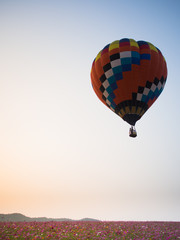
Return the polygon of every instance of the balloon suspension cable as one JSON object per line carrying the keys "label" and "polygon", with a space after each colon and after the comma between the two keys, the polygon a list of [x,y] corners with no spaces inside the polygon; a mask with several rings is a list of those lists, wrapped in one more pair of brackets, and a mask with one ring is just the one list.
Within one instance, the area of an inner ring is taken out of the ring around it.
{"label": "balloon suspension cable", "polygon": [[137,132],[136,131],[135,126],[132,125],[130,129],[129,130],[129,136],[135,138],[137,136]]}

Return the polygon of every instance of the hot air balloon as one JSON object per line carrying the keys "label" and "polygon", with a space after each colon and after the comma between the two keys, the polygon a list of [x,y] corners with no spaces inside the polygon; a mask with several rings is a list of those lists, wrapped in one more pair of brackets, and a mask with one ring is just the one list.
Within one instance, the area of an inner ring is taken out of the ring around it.
{"label": "hot air balloon", "polygon": [[159,49],[149,42],[143,41],[136,41],[133,39],[124,38],[113,42],[105,46],[97,55],[92,64],[91,75],[91,81],[93,89],[100,100],[109,108],[124,120],[131,125],[130,132],[130,137],[136,137],[137,135],[135,128],[136,121],[138,121],[157,99],[163,90],[167,79],[167,67],[165,59]]}

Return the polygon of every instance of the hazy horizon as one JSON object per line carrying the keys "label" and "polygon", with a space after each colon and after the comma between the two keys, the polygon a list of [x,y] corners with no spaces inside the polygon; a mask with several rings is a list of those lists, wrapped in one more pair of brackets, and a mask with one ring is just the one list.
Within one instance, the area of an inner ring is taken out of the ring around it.
{"label": "hazy horizon", "polygon": [[[27,220],[29,221],[35,221],[33,220],[39,221],[37,220],[44,221],[50,221],[52,220],[57,221],[55,220],[64,221],[104,221],[97,218],[96,219],[94,218],[85,217],[80,219],[75,219],[67,218],[63,217],[65,218],[58,217],[54,218],[44,216],[32,217],[27,216],[21,213],[10,213],[4,214],[0,213],[0,215],[5,215],[5,219],[6,219],[5,221],[8,221],[6,220],[9,219],[11,219],[12,222],[12,218],[13,217],[13,221],[18,221],[22,221],[22,218],[23,217],[31,219],[31,220]],[[141,221],[146,222],[152,222],[155,220],[140,220],[141,223]],[[128,220],[121,220],[117,220],[114,222],[119,221],[123,221],[128,222]],[[180,222],[178,221],[163,221],[166,222]],[[0,221],[2,221],[2,216],[0,216]],[[107,221],[115,221],[113,220],[104,220]],[[10,214],[12,216],[10,216],[11,218],[9,218],[8,217]],[[136,223],[136,220],[129,220],[130,221],[135,221]],[[26,220],[24,220],[23,221],[28,221]],[[161,222],[159,221],[158,221],[156,222]],[[9,222],[10,220],[8,220]],[[21,217],[21,220],[20,219]]]}
{"label": "hazy horizon", "polygon": [[[0,212],[4,214],[18,212],[30,217],[46,216],[52,218],[63,218],[80,219],[86,217],[102,220],[135,220],[180,221],[180,160],[179,141],[180,131],[179,124],[180,120],[179,95],[180,83],[179,79],[180,51],[179,45],[180,33],[180,2],[176,0],[158,1],[154,0],[147,4],[144,0],[137,1],[129,0],[125,1],[117,0],[110,2],[106,0],[92,1],[66,1],[48,0],[42,1],[0,0],[0,106]],[[100,102],[93,90],[91,84],[90,73],[93,60],[101,49],[109,43],[126,37],[150,42],[161,50],[167,62],[168,73],[167,82],[163,92],[159,98],[136,125],[138,136],[134,139],[128,138],[129,125]]]}

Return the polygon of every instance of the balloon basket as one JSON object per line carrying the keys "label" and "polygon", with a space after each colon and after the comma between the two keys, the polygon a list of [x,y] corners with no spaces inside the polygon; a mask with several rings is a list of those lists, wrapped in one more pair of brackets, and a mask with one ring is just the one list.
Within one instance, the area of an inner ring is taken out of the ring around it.
{"label": "balloon basket", "polygon": [[138,135],[137,134],[136,130],[134,126],[131,126],[130,130],[129,128],[129,136],[134,138]]}

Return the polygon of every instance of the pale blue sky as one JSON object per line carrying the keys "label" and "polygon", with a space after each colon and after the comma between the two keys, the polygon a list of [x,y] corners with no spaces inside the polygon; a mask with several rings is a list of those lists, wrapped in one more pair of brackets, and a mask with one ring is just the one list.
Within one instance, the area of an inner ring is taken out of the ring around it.
{"label": "pale blue sky", "polygon": [[[0,0],[0,150],[0,213],[20,212],[29,216],[66,217],[77,219],[85,217],[91,217],[103,220],[167,220],[180,221],[180,162],[179,141],[180,131],[179,124],[180,120],[179,95],[180,84],[179,80],[180,52],[179,43],[180,35],[179,22],[180,2],[175,0],[163,1],[126,1],[116,0],[112,2],[104,0],[94,1],[20,1]],[[138,137],[134,139],[128,138],[129,125],[103,105],[92,90],[90,78],[91,64],[99,51],[107,44],[125,37],[148,41],[152,43],[161,50],[167,61],[168,71],[167,83],[161,96],[137,124]]]}

